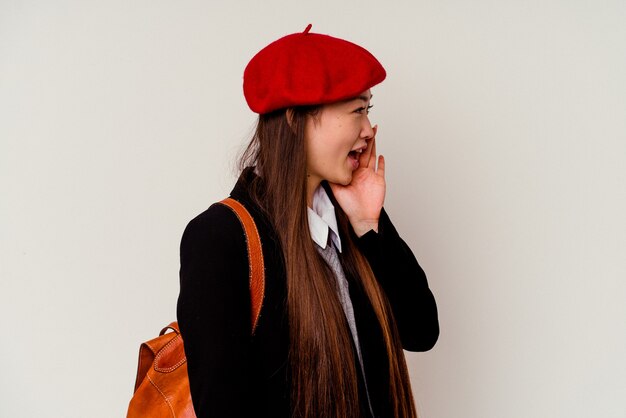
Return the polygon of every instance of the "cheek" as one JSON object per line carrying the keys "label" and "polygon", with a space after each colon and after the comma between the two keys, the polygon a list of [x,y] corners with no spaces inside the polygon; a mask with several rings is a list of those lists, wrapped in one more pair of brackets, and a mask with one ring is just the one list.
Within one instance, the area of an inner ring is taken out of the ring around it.
{"label": "cheek", "polygon": [[325,159],[330,163],[334,164],[337,162],[347,158],[347,154],[349,150],[350,145],[346,145],[346,141],[342,141],[341,138],[336,137],[328,141],[323,144],[323,148],[320,153],[324,155]]}
{"label": "cheek", "polygon": [[308,171],[317,175],[322,175],[327,169],[330,157],[327,144],[324,136],[318,133],[311,136],[306,139],[306,151],[307,167]]}
{"label": "cheek", "polygon": [[355,129],[348,123],[340,118],[331,118],[330,120],[324,119],[321,126],[315,126],[309,125],[306,139],[307,165],[310,171],[322,174],[325,173],[329,175],[345,162],[348,157],[348,154],[358,136],[358,131],[354,133]]}
{"label": "cheek", "polygon": [[337,150],[332,145],[325,142],[319,141],[314,148],[313,146],[309,155],[308,154],[309,161],[309,165],[314,168],[318,171],[323,172],[327,171],[335,165],[337,160]]}
{"label": "cheek", "polygon": [[308,156],[318,160],[331,158],[335,155],[339,148],[339,145],[337,139],[334,134],[335,131],[328,129],[319,129],[307,139],[307,148]]}

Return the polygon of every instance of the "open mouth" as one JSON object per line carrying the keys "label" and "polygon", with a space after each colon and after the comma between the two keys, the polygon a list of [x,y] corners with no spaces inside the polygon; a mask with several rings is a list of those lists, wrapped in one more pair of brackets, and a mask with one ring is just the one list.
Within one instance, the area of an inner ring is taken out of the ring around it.
{"label": "open mouth", "polygon": [[348,158],[350,159],[353,169],[357,169],[359,166],[359,159],[362,152],[362,150],[353,150],[348,153]]}
{"label": "open mouth", "polygon": [[348,155],[353,158],[358,160],[360,156],[363,152],[364,151],[364,147],[362,148],[360,148],[350,151]]}

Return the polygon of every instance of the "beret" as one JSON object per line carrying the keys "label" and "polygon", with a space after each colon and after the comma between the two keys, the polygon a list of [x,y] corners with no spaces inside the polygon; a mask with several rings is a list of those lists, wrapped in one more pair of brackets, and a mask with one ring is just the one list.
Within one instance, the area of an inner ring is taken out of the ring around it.
{"label": "beret", "polygon": [[309,105],[324,104],[354,97],[385,79],[387,73],[379,62],[368,50],[348,41],[322,34],[308,33],[312,25],[310,23],[304,32],[287,35],[267,45],[252,58],[244,70],[243,83],[244,96],[251,110],[260,114],[268,113],[278,109],[301,105]]}

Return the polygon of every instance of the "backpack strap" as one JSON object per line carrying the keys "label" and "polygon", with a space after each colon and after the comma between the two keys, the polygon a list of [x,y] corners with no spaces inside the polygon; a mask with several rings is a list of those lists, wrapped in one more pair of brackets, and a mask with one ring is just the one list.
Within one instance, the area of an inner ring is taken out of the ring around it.
{"label": "backpack strap", "polygon": [[265,282],[265,272],[261,241],[255,222],[250,214],[243,205],[233,198],[228,197],[218,202],[230,208],[237,216],[244,229],[246,239],[248,255],[250,278],[251,316],[251,324],[252,328],[251,333],[254,334],[260,314],[264,296]]}

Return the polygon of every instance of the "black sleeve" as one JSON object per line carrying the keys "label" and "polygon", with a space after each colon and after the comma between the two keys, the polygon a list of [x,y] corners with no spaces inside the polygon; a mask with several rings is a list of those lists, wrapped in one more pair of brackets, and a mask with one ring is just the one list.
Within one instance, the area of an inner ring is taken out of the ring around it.
{"label": "black sleeve", "polygon": [[427,351],[435,345],[439,335],[439,329],[437,309],[434,297],[428,286],[426,276],[409,247],[401,238],[383,208],[379,219],[378,234],[372,229],[356,240],[357,244],[367,259],[378,281],[384,290],[391,305],[404,349],[411,351]]}
{"label": "black sleeve", "polygon": [[192,400],[197,418],[216,417],[249,417],[254,415],[245,399],[251,399],[250,352],[251,333],[249,279],[247,251],[243,229],[236,215],[228,208],[220,204],[215,204],[188,224],[182,236],[180,251],[180,291],[177,307],[177,317],[184,342]]}

